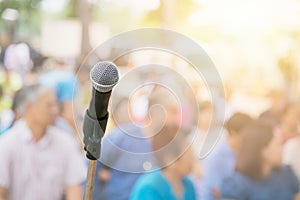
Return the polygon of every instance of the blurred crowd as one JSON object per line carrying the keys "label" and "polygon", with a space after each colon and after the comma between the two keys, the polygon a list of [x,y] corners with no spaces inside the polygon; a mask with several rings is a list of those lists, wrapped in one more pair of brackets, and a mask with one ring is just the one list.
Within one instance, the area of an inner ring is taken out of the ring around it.
{"label": "blurred crowd", "polygon": [[[125,92],[122,88],[116,89],[110,106],[111,120],[108,130],[101,143],[101,158],[97,165],[93,195],[94,200],[138,200],[179,199],[192,200],[196,199],[211,200],[215,199],[284,200],[299,199],[300,160],[298,154],[300,147],[300,103],[291,101],[283,90],[271,90],[268,95],[269,107],[264,111],[255,115],[242,111],[232,105],[228,90],[226,95],[225,120],[218,115],[214,101],[200,98],[195,103],[190,94],[175,78],[159,72],[152,74],[142,74],[139,78],[143,80],[176,85],[180,94],[174,94],[165,87],[157,85],[147,85],[133,95]],[[1,52],[0,95],[0,199],[25,200],[40,199],[59,200],[64,199],[71,200],[82,199],[87,166],[83,149],[81,127],[85,106],[89,100],[87,93],[91,90],[91,84],[88,84],[88,68],[78,70],[79,66],[73,60],[46,58],[24,42],[10,45]],[[202,155],[203,147],[206,146],[206,152]]]}
{"label": "blurred crowd", "polygon": [[[270,108],[255,117],[239,111],[226,111],[231,114],[227,116],[225,123],[211,122],[215,111],[213,103],[208,101],[198,101],[199,115],[198,123],[188,129],[179,126],[180,122],[176,116],[180,115],[180,109],[167,93],[162,93],[162,89],[154,88],[149,98],[148,108],[152,107],[149,118],[146,122],[147,126],[139,126],[128,116],[119,121],[118,116],[124,117],[124,110],[130,108],[129,100],[123,98],[114,112],[116,116],[114,120],[119,122],[117,127],[104,137],[102,144],[102,152],[103,156],[100,163],[98,163],[94,194],[95,199],[208,199],[238,199],[269,200],[276,199],[299,199],[299,159],[296,152],[300,146],[299,125],[300,104],[288,101],[283,91],[274,90],[270,91]],[[204,143],[210,143],[210,153],[204,157],[199,156]],[[162,111],[154,106],[158,103],[164,107],[166,119],[162,127],[161,120]],[[212,141],[210,134],[220,129],[222,133],[218,140]],[[149,148],[154,153],[144,157],[139,157],[141,153],[149,152]],[[133,157],[128,156],[128,152],[134,153]],[[213,128],[220,125],[221,129]],[[143,138],[143,144],[139,141]],[[124,150],[119,152],[117,148]]]}
{"label": "blurred crowd", "polygon": [[75,74],[75,68],[71,61],[67,59],[63,59],[47,58],[26,43],[20,42],[1,49],[0,107],[1,118],[0,119],[0,164],[0,199],[82,199],[83,185],[86,178],[86,161],[83,152],[80,132],[77,131],[76,124],[77,116],[74,111],[73,103],[73,99],[81,82]]}

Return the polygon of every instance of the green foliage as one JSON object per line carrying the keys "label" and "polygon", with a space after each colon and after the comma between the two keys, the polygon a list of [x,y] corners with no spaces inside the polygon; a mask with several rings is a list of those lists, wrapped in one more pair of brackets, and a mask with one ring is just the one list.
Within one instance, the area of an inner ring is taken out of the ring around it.
{"label": "green foliage", "polygon": [[93,8],[93,14],[92,18],[98,22],[102,22],[109,25],[111,30],[110,29],[111,33],[119,33],[127,29],[131,21],[133,20],[131,14],[131,10],[127,8],[120,7],[113,4],[112,5],[108,4],[105,4],[105,7],[99,6]]}
{"label": "green foliage", "polygon": [[20,34],[26,35],[33,34],[38,34],[40,21],[41,20],[40,15],[41,13],[39,7],[41,0],[2,0],[0,3],[0,16],[6,8],[10,8],[15,9],[19,12],[19,16],[16,22],[13,24],[10,22],[8,22],[0,17],[0,31],[8,34],[7,31],[7,27],[12,25],[15,26],[14,29],[16,31],[17,35]]}
{"label": "green foliage", "polygon": [[281,58],[278,62],[278,66],[280,71],[287,82],[290,83],[296,82],[298,79],[298,69],[297,64],[295,61],[296,59],[295,54],[296,53],[291,50],[285,57]]}
{"label": "green foliage", "polygon": [[[189,14],[193,12],[199,8],[199,5],[193,0],[184,0],[186,1],[178,0],[173,0],[168,3],[171,3],[174,10],[172,11],[173,13],[174,19],[172,19],[173,23],[174,23],[180,26],[184,24]],[[163,13],[165,12],[164,3],[165,0],[160,0],[160,7],[156,10],[151,11],[146,14],[142,20],[141,23],[147,26],[159,26],[164,20]]]}
{"label": "green foliage", "polygon": [[77,0],[70,0],[69,2],[63,11],[61,13],[60,12],[58,16],[61,18],[76,18],[78,16],[77,11]]}

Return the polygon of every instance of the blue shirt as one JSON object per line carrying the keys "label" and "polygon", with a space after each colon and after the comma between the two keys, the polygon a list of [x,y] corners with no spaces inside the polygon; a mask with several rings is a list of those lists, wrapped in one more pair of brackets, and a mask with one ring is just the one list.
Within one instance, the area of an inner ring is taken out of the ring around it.
{"label": "blue shirt", "polygon": [[225,179],[221,187],[221,193],[222,197],[227,198],[233,199],[252,200],[293,200],[295,195],[299,190],[299,182],[296,176],[292,170],[289,166],[283,166],[281,169],[273,170],[267,178],[267,179],[263,181],[259,181],[253,180],[242,174],[238,172],[231,177]]}
{"label": "blue shirt", "polygon": [[[160,170],[157,170],[157,171],[146,174],[140,177],[140,178],[134,187],[132,191],[131,195],[129,199],[132,200],[178,200],[173,192],[170,184],[165,178]],[[183,200],[195,200],[196,198],[194,189],[191,181],[186,177],[182,179],[183,193]]]}
{"label": "blue shirt", "polygon": [[110,179],[105,183],[96,178],[94,194],[93,193],[94,198],[100,200],[100,199],[127,200],[135,183],[140,176],[146,171],[144,168],[146,163],[150,166],[154,166],[152,153],[151,150],[151,144],[148,138],[146,138],[141,129],[137,126],[133,124],[123,124],[125,125],[120,125],[114,129],[103,138],[101,148],[101,158],[97,165],[97,172],[103,168],[109,170],[110,174]]}
{"label": "blue shirt", "polygon": [[207,200],[213,200],[214,198],[212,194],[212,190],[215,188],[219,189],[224,179],[229,176],[234,172],[235,166],[235,158],[236,160],[234,153],[228,144],[226,138],[222,138],[213,150],[203,161],[203,165],[204,175],[202,183],[201,194],[202,199]]}

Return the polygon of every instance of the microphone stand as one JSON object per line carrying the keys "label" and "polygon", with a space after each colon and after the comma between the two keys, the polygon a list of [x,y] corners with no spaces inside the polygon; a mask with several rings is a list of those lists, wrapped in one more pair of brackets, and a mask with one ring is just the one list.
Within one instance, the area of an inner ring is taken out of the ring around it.
{"label": "microphone stand", "polygon": [[84,196],[84,200],[92,200],[92,197],[94,185],[94,181],[96,169],[97,160],[89,160],[88,162],[88,166],[87,177],[86,186]]}
{"label": "microphone stand", "polygon": [[92,197],[94,185],[94,181],[97,161],[100,157],[101,144],[101,140],[104,135],[109,115],[108,110],[107,111],[109,100],[113,86],[115,86],[119,78],[118,72],[117,68],[114,63],[105,61],[103,62],[99,62],[93,66],[90,72],[90,78],[93,84],[92,97],[89,107],[86,111],[84,118],[83,127],[84,138],[83,139],[84,145],[84,149],[86,152],[86,156],[89,160],[88,165],[86,188],[84,196],[84,200],[92,200]]}
{"label": "microphone stand", "polygon": [[84,119],[83,127],[84,137],[83,141],[85,146],[84,149],[86,152],[86,157],[89,159],[88,164],[87,178],[85,191],[84,196],[84,200],[92,200],[93,189],[94,187],[94,182],[96,170],[97,159],[99,159],[100,158],[101,140],[104,135],[109,115],[108,112],[104,117],[96,119],[96,120],[91,117],[90,116],[88,111],[87,110]]}

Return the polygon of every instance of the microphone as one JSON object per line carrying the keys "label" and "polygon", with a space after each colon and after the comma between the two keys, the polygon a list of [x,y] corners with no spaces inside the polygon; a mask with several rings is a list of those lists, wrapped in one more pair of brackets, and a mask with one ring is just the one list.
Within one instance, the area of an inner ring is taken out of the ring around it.
{"label": "microphone", "polygon": [[107,61],[101,61],[94,65],[90,72],[90,79],[92,82],[93,88],[92,93],[92,97],[90,102],[89,107],[86,111],[84,118],[83,126],[84,140],[84,149],[86,153],[87,158],[91,160],[95,160],[99,159],[100,155],[100,148],[101,140],[105,132],[106,127],[109,114],[107,110],[110,97],[112,89],[117,83],[119,79],[119,76],[117,68],[115,64],[111,62]]}

